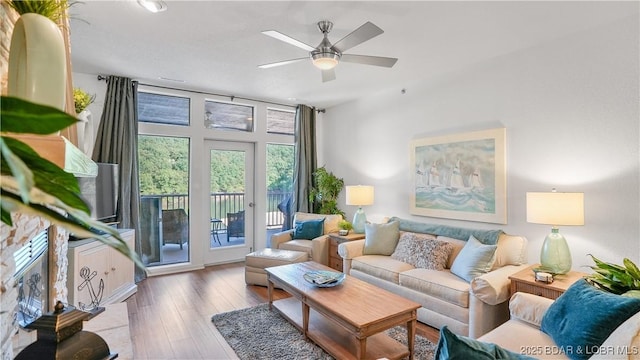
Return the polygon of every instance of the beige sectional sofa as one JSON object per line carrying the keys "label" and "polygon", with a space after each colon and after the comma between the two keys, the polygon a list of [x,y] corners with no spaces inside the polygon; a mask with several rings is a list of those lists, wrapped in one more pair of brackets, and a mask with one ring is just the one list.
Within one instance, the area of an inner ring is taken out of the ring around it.
{"label": "beige sectional sofa", "polygon": [[[419,268],[386,255],[365,255],[365,239],[343,243],[339,247],[339,253],[343,259],[345,273],[422,304],[417,315],[419,321],[436,328],[447,325],[450,330],[457,334],[476,338],[495,328],[509,319],[508,301],[510,297],[510,275],[525,268],[527,256],[526,251],[527,240],[521,236],[508,235],[500,231],[475,230],[438,225],[424,224],[392,217],[389,222],[398,221],[401,235],[408,232],[445,241],[453,245],[453,249],[443,270]],[[497,237],[495,255],[489,272],[468,281],[463,279],[452,273],[450,269],[461,250],[466,244],[470,234],[479,239],[486,235]]]}
{"label": "beige sectional sofa", "polygon": [[[507,322],[479,338],[478,340],[489,343],[494,343],[508,350],[541,359],[569,359],[567,351],[578,351],[577,346],[575,349],[563,348],[557,345],[551,337],[540,330],[542,319],[554,300],[530,294],[517,292],[513,295],[509,304],[511,317]],[[589,359],[640,359],[640,311],[619,325],[606,339],[602,345],[588,349],[593,355]],[[584,314],[585,318],[591,314]],[[580,350],[585,354],[585,349]]]}

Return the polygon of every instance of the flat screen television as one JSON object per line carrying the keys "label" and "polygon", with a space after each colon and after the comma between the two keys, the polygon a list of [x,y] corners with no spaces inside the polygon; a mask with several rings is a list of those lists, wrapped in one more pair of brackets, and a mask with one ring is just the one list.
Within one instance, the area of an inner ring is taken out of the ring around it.
{"label": "flat screen television", "polygon": [[91,211],[91,218],[107,223],[111,223],[116,221],[118,196],[119,190],[119,168],[118,164],[108,163],[97,163],[98,167],[98,172],[97,176],[92,178],[82,177],[77,178],[80,188],[81,196],[87,203]]}

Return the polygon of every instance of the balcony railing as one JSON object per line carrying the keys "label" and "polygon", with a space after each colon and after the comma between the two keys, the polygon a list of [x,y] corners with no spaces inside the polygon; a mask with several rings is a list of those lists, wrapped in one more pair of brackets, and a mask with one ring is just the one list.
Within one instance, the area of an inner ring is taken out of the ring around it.
{"label": "balcony railing", "polygon": [[[226,224],[227,213],[236,213],[245,209],[245,204],[244,193],[215,192],[210,194],[210,213],[212,218],[220,219]],[[288,192],[267,192],[267,199],[266,222],[267,227],[273,227],[282,226],[284,219],[284,214],[278,209],[278,205],[291,194]],[[161,210],[184,209],[189,214],[189,198],[188,194],[170,194],[168,195],[144,195],[141,197],[155,197],[160,198]]]}

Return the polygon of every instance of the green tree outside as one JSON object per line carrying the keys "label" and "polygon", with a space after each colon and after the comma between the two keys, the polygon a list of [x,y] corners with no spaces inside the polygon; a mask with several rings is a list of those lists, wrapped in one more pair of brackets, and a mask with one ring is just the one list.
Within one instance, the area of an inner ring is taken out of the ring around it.
{"label": "green tree outside", "polygon": [[[155,195],[188,194],[189,178],[189,138],[183,138],[158,136],[140,135],[138,139],[139,168],[140,178],[140,190],[142,195]],[[217,150],[212,153],[211,170],[211,181],[210,188],[212,192],[244,192],[244,154],[239,151],[223,151]],[[267,144],[267,192],[288,192],[292,191],[294,152],[293,145]]]}

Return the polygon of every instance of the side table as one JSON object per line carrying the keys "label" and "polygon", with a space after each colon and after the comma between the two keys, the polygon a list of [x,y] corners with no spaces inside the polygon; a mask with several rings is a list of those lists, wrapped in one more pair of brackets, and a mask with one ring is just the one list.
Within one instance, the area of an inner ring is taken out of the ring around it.
{"label": "side table", "polygon": [[329,253],[329,267],[342,272],[343,268],[343,261],[341,257],[338,253],[338,247],[342,242],[364,239],[366,234],[360,234],[351,232],[344,236],[337,233],[329,233],[329,245],[328,249]]}
{"label": "side table", "polygon": [[537,281],[535,279],[533,268],[540,266],[541,265],[533,265],[508,277],[511,281],[511,294],[518,292],[524,292],[552,299],[556,299],[570,287],[575,282],[587,275],[586,273],[571,271],[566,274],[554,276],[554,280],[552,283],[548,283]]}

